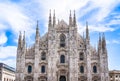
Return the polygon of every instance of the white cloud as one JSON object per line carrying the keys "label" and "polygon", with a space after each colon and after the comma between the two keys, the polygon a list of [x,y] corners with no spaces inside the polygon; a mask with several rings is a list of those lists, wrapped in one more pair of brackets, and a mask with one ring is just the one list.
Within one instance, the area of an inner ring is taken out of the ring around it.
{"label": "white cloud", "polygon": [[[6,22],[11,26],[9,27],[8,25],[8,29],[12,29],[13,33],[17,36],[20,30],[24,31],[25,29],[27,37],[32,35],[34,32],[35,28],[36,27],[32,25],[35,25],[34,17],[30,17],[36,15],[40,18],[37,19],[44,20],[45,31],[47,31],[48,21],[49,9],[52,9],[52,14],[54,9],[56,10],[56,20],[59,19],[63,19],[68,23],[69,14],[69,10],[76,10],[77,22],[81,16],[83,16],[93,9],[95,8],[99,8],[99,10],[93,16],[92,14],[89,20],[88,18],[88,22],[92,23],[93,24],[92,29],[99,31],[99,30],[94,27],[93,26],[103,20],[110,12],[115,6],[115,5],[119,3],[119,1],[107,0],[102,0],[98,2],[99,1],[93,0],[59,0],[50,0],[52,1],[44,0],[35,0],[30,2],[26,6],[24,6],[26,2],[27,4],[28,2],[24,1],[19,4],[15,4],[10,2],[11,1],[5,1],[7,2],[0,3],[0,9],[1,13],[0,14],[1,20]],[[111,31],[112,29],[108,27],[107,29],[106,27],[104,31],[108,31],[108,28]],[[35,8],[36,6],[34,5],[38,5],[39,8]],[[78,22],[78,24],[82,23],[84,22]],[[84,25],[80,25],[82,28],[83,26]],[[33,7],[30,6],[32,5]],[[41,10],[36,10],[39,9]],[[79,24],[78,26],[79,28]],[[35,4],[36,3],[38,4]],[[73,15],[73,12],[72,13]],[[29,39],[30,41],[30,38]]]}
{"label": "white cloud", "polygon": [[110,40],[105,41],[108,43],[106,44],[120,44],[120,40],[114,39]]}
{"label": "white cloud", "polygon": [[114,28],[113,28],[102,26],[89,26],[89,29],[92,31],[102,32],[113,31],[116,29]]}
{"label": "white cloud", "polygon": [[[107,26],[109,27],[102,25],[88,25],[89,31],[92,32],[111,32],[117,29],[118,28],[114,28]],[[85,32],[86,28],[87,27],[80,24],[78,25],[80,26],[78,30],[81,34],[84,32]]]}
{"label": "white cloud", "polygon": [[15,68],[16,66],[16,59],[8,59],[6,60],[0,60],[1,63],[4,63],[10,66],[11,67]]}
{"label": "white cloud", "polygon": [[0,31],[2,31],[6,29],[7,28],[4,24],[0,23]]}
{"label": "white cloud", "polygon": [[[99,1],[95,0],[68,0],[70,1],[66,0],[53,0],[49,1],[47,0],[41,1],[35,0],[40,3],[40,7],[42,7],[43,11],[42,18],[43,16],[46,20],[46,22],[47,22],[48,20],[49,9],[56,10],[56,15],[57,19],[61,19],[62,17],[68,24],[69,12],[70,8],[72,10],[76,10],[77,20],[78,21],[80,17],[84,16],[86,14],[96,8],[98,8],[96,13],[93,12],[94,15],[90,14],[92,15],[88,14],[88,15],[92,16],[88,19],[86,17],[86,20],[92,24],[91,26],[92,30],[99,31],[99,32],[104,31],[104,32],[109,31],[114,31],[115,29],[108,27],[106,27],[102,25],[99,28],[93,27],[100,22],[102,22],[103,21],[105,17],[107,17],[114,8],[120,1],[108,0],[103,0]],[[83,27],[84,25],[77,25]],[[80,22],[78,22],[78,24],[82,23]],[[84,32],[80,30],[82,29],[78,30],[80,31],[82,32]],[[48,23],[46,23],[44,23],[46,24]],[[46,26],[48,25],[45,25]]]}
{"label": "white cloud", "polygon": [[111,20],[109,23],[109,25],[116,25],[120,24],[120,20],[119,20],[113,19],[115,20]]}
{"label": "white cloud", "polygon": [[8,46],[4,47],[0,46],[0,58],[5,58],[9,57],[13,56],[11,57],[16,57],[16,55],[17,51],[16,53],[17,47],[15,46]]}
{"label": "white cloud", "polygon": [[98,20],[96,21],[101,21],[107,16],[108,16],[109,13],[113,10],[117,3],[118,5],[118,3],[119,2],[120,2],[119,0],[118,2],[115,1],[113,0],[101,0],[99,1],[93,0],[94,4],[94,7],[99,7],[100,9],[97,14],[96,13],[93,19]]}
{"label": "white cloud", "polygon": [[[34,34],[35,34],[35,29],[34,27],[36,26],[32,26],[35,24],[35,20],[34,22],[33,19],[32,19],[27,15],[25,10],[27,9],[25,8],[23,8],[19,3],[18,5],[10,2],[8,1],[4,2],[1,2],[0,5],[0,12],[1,10],[0,15],[0,31],[6,32],[4,31],[6,30],[10,30],[15,37],[14,40],[17,40],[18,39],[18,35],[19,31],[26,31],[25,35],[26,33],[26,36],[27,42],[31,43],[32,39],[29,38]],[[31,12],[30,14],[32,14]]]}
{"label": "white cloud", "polygon": [[120,40],[112,40],[112,42],[116,44],[120,44]]}
{"label": "white cloud", "polygon": [[3,18],[3,21],[8,22],[6,23],[10,25],[10,27],[7,27],[10,29],[11,26],[11,30],[12,29],[14,33],[18,33],[20,30],[24,31],[28,31],[29,32],[33,30],[29,27],[31,27],[30,21],[32,21],[28,18],[30,17],[26,17],[28,16],[23,13],[25,12],[22,12],[22,8],[21,8],[18,6],[12,3],[0,3],[0,12],[1,10],[0,16],[2,20]]}
{"label": "white cloud", "polygon": [[5,33],[0,33],[0,45],[2,45],[7,42],[7,35],[6,37]]}

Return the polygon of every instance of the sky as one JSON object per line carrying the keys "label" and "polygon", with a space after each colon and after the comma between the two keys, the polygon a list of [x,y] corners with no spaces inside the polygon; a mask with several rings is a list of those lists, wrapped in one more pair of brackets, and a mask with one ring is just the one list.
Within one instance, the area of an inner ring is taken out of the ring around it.
{"label": "sky", "polygon": [[48,30],[48,24],[49,10],[51,9],[52,16],[53,14],[54,8],[55,10],[56,16],[56,20],[60,20],[64,19],[67,24],[68,22],[70,10],[72,11],[72,16],[75,9],[77,21],[78,31],[81,35],[85,32],[85,25],[86,21],[88,22],[90,34],[90,39],[91,45],[97,48],[99,33],[105,33],[106,40],[107,44],[108,56],[109,69],[112,70],[120,70],[120,0],[72,0],[0,0],[0,62],[2,62],[11,66],[15,68],[16,66],[16,54],[18,39],[19,31],[22,31],[22,34],[25,30],[27,45],[29,47],[34,43],[35,35],[36,23],[38,19],[39,22],[39,26],[41,38]]}

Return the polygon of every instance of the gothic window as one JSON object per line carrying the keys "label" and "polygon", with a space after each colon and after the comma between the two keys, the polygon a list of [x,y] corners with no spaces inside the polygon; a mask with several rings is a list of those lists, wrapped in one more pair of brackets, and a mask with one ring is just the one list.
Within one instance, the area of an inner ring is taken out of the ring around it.
{"label": "gothic window", "polygon": [[60,57],[60,63],[65,63],[65,57],[66,56],[62,55]]}
{"label": "gothic window", "polygon": [[64,34],[61,34],[60,37],[60,47],[65,47],[65,38],[66,38]]}
{"label": "gothic window", "polygon": [[44,52],[42,52],[41,56],[41,60],[46,60],[46,53]]}
{"label": "gothic window", "polygon": [[45,66],[43,66],[45,65],[41,66],[41,73],[45,73]]}
{"label": "gothic window", "polygon": [[80,60],[84,60],[84,55],[82,51],[79,55],[81,56],[79,56]]}
{"label": "gothic window", "polygon": [[28,73],[31,73],[32,71],[32,66],[30,64],[28,67]]}
{"label": "gothic window", "polygon": [[97,73],[97,67],[95,66],[93,66],[93,72],[96,73]]}
{"label": "gothic window", "polygon": [[82,66],[80,66],[80,72],[83,73],[84,73],[84,67]]}
{"label": "gothic window", "polygon": [[60,76],[59,81],[66,81],[66,77],[64,76]]}

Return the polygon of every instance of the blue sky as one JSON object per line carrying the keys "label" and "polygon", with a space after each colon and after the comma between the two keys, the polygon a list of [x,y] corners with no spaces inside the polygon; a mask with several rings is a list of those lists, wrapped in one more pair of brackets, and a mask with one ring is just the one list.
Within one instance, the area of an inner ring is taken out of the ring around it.
{"label": "blue sky", "polygon": [[64,19],[68,24],[69,12],[71,10],[75,10],[76,12],[77,21],[78,31],[81,35],[85,32],[85,24],[87,20],[89,24],[89,25],[91,40],[91,42],[92,46],[97,47],[98,37],[99,33],[105,32],[106,39],[107,43],[108,55],[109,68],[110,70],[117,69],[115,70],[120,70],[120,44],[120,0],[73,0],[0,0],[0,62],[3,62],[11,66],[15,67],[16,61],[16,55],[17,43],[19,31],[22,31],[22,34],[25,30],[26,32],[26,36],[27,46],[31,46],[34,42],[35,35],[36,21],[39,20],[39,24],[40,34],[42,37],[47,31],[48,19],[49,13],[49,9],[51,9],[53,14],[53,10],[55,9],[56,13],[56,18],[62,20],[60,19]]}

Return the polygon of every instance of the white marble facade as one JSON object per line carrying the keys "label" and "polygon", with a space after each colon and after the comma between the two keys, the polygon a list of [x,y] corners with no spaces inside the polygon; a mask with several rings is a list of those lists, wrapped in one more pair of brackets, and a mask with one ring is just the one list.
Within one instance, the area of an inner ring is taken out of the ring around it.
{"label": "white marble facade", "polygon": [[75,11],[72,17],[71,13],[70,11],[69,20],[69,24],[67,24],[64,20],[58,21],[56,24],[56,20],[55,13],[54,13],[52,18],[51,13],[50,11],[49,18],[48,27],[48,31],[44,36],[40,37],[39,28],[38,24],[37,22],[36,31],[35,41],[34,45],[29,48],[26,47],[25,36],[25,34],[22,38],[21,33],[20,33],[18,41],[17,55],[16,66],[16,81],[109,81],[108,61],[107,50],[106,46],[106,42],[104,34],[98,36],[98,45],[96,50],[96,48],[91,46],[90,43],[90,39],[88,25],[86,22],[86,31],[85,35],[81,36],[77,31],[78,28],[75,15]]}

